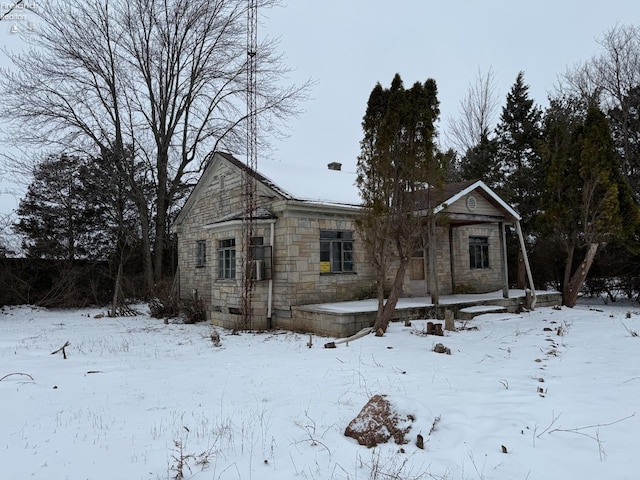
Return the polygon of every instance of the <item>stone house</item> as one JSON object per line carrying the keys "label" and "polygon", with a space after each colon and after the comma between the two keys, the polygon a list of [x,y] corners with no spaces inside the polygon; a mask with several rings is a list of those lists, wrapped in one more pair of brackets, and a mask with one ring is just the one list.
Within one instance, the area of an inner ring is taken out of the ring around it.
{"label": "stone house", "polygon": [[[296,323],[294,306],[335,302],[376,297],[374,269],[368,260],[355,222],[360,212],[360,201],[355,183],[356,173],[343,171],[337,162],[321,168],[286,165],[266,160],[262,161],[257,173],[229,153],[211,154],[206,169],[176,220],[172,229],[178,236],[179,291],[182,299],[198,299],[205,303],[211,323],[228,328],[239,328],[242,317],[243,284],[242,280],[243,234],[245,225],[244,182],[248,173],[255,182],[256,208],[253,213],[251,317],[253,329],[278,328],[305,330],[304,326]],[[406,275],[404,296],[423,296],[439,294],[488,292],[502,289],[507,297],[505,225],[519,222],[519,215],[483,183],[478,181],[447,185],[440,200],[427,207],[443,213],[445,220],[437,225],[433,254],[427,256],[427,249],[417,249]],[[434,283],[438,292],[428,292]],[[430,276],[438,278],[436,283],[428,281]]]}

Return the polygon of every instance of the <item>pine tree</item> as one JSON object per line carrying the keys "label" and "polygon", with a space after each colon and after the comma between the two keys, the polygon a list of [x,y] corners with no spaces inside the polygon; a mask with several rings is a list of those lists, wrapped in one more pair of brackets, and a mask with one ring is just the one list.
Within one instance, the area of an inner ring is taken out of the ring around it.
{"label": "pine tree", "polygon": [[[564,305],[573,307],[600,246],[608,242],[627,237],[633,232],[640,220],[640,212],[633,198],[627,179],[621,175],[619,161],[614,148],[610,130],[604,114],[595,106],[590,106],[585,115],[571,99],[553,100],[546,116],[544,154],[546,178],[544,204],[543,224],[549,234],[556,236],[565,251],[565,260],[562,291]],[[574,257],[580,253],[584,256],[578,266],[574,269]]]}
{"label": "pine tree", "polygon": [[[534,237],[534,218],[540,209],[540,201],[543,185],[541,162],[539,150],[542,133],[541,121],[542,113],[529,96],[529,87],[524,82],[524,72],[519,72],[515,82],[507,96],[496,132],[497,154],[496,158],[497,176],[494,186],[504,199],[512,205],[522,217],[521,224],[526,239]],[[526,283],[524,260],[522,251],[518,249],[516,285],[522,289]]]}
{"label": "pine tree", "polygon": [[[423,220],[413,213],[416,209],[416,193],[429,185],[435,188],[441,183],[446,170],[437,163],[435,143],[436,132],[435,123],[439,115],[436,82],[430,78],[423,84],[416,82],[410,90],[405,89],[400,75],[396,74],[389,89],[385,89],[378,83],[371,92],[363,122],[364,137],[361,143],[361,152],[358,159],[358,187],[363,200],[364,212],[359,224],[367,251],[377,272],[378,314],[374,329],[385,331],[402,290],[404,275],[416,244],[424,229]],[[392,262],[397,262],[397,269],[388,297],[385,303],[385,279]]]}
{"label": "pine tree", "polygon": [[31,257],[71,261],[94,255],[98,249],[92,238],[96,220],[96,212],[94,208],[86,204],[84,197],[86,193],[82,180],[82,170],[85,164],[85,160],[78,156],[63,154],[57,157],[50,156],[37,166],[34,172],[34,178],[16,212],[20,218],[13,229],[24,236],[23,247],[27,255]]}
{"label": "pine tree", "polygon": [[467,151],[461,163],[461,176],[463,180],[481,180],[492,188],[497,184],[497,168],[496,159],[498,146],[496,140],[483,134],[479,144]]}
{"label": "pine tree", "polygon": [[127,195],[117,183],[117,177],[111,169],[111,165],[104,159],[62,154],[58,156],[49,156],[34,169],[34,177],[17,211],[19,220],[14,226],[14,230],[23,236],[23,248],[29,257],[74,261],[78,259],[95,259],[108,260],[117,249],[118,242],[134,243],[137,236],[135,213]]}
{"label": "pine tree", "polygon": [[538,152],[541,135],[541,121],[542,113],[529,96],[528,87],[524,82],[524,74],[520,71],[511,90],[507,95],[506,104],[503,108],[499,123],[496,129],[498,148],[497,156],[499,171],[500,192],[505,200],[515,207],[518,212],[523,216],[523,225],[527,224],[537,210],[537,205],[541,190],[541,161]]}

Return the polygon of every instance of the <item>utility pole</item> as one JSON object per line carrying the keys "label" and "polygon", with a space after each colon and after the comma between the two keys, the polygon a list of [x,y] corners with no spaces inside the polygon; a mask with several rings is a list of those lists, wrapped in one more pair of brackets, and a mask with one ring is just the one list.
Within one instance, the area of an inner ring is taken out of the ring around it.
{"label": "utility pole", "polygon": [[252,243],[255,231],[256,192],[256,180],[254,174],[257,170],[257,83],[256,79],[257,43],[257,0],[248,0],[247,21],[247,81],[246,92],[247,114],[247,169],[243,175],[244,191],[243,241],[243,257],[242,281],[243,285],[242,298],[242,320],[244,329],[252,329],[252,293],[254,285],[254,255]]}

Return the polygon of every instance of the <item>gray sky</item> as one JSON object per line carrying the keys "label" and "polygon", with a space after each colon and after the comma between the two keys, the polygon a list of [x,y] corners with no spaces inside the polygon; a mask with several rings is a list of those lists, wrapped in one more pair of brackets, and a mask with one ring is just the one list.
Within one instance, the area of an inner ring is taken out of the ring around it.
{"label": "gray sky", "polygon": [[[446,128],[447,119],[458,114],[459,103],[479,73],[493,70],[501,106],[519,71],[523,71],[532,96],[544,108],[548,91],[552,90],[558,76],[569,66],[587,59],[598,52],[597,38],[618,23],[640,24],[640,0],[538,0],[527,2],[515,0],[452,0],[437,2],[433,0],[289,0],[285,7],[263,12],[259,34],[279,37],[288,65],[293,68],[290,80],[300,82],[310,78],[316,81],[300,117],[291,121],[290,137],[275,144],[276,150],[266,161],[321,165],[334,161],[342,162],[345,169],[354,169],[362,134],[361,123],[369,94],[377,81],[388,87],[394,74],[399,72],[408,88],[415,82],[433,78],[437,81],[441,109],[440,132]],[[11,22],[0,24],[0,46],[13,45],[17,37],[10,33]],[[0,212],[16,207],[16,200],[3,193],[0,197]],[[0,65],[6,65],[6,60],[0,52]],[[7,147],[0,144],[0,153]]]}
{"label": "gray sky", "polygon": [[279,144],[274,158],[289,162],[325,163],[339,161],[354,168],[362,135],[361,124],[369,94],[377,82],[388,88],[395,73],[400,73],[407,88],[415,82],[432,78],[436,80],[441,108],[440,131],[446,128],[448,118],[457,115],[460,101],[481,70],[484,75],[491,68],[494,73],[500,105],[498,115],[519,71],[523,71],[532,97],[544,108],[547,104],[547,92],[553,90],[558,75],[564,73],[568,66],[586,60],[599,51],[596,39],[618,23],[640,24],[640,0],[538,0],[526,2],[515,0],[395,0],[289,0],[285,8],[269,11],[260,30],[281,38],[281,46],[297,78],[313,78],[317,82],[311,94],[313,98],[304,105],[306,112],[291,124],[290,138]]}

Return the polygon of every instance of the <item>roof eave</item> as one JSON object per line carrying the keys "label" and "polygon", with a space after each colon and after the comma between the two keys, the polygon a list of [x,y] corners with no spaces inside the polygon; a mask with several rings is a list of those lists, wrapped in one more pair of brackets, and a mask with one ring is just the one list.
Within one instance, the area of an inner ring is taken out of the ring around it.
{"label": "roof eave", "polygon": [[514,221],[521,221],[521,216],[482,181],[478,180],[444,201],[434,208],[434,213],[439,213],[446,209],[448,205],[452,204],[478,188],[482,190],[488,195],[510,215]]}

